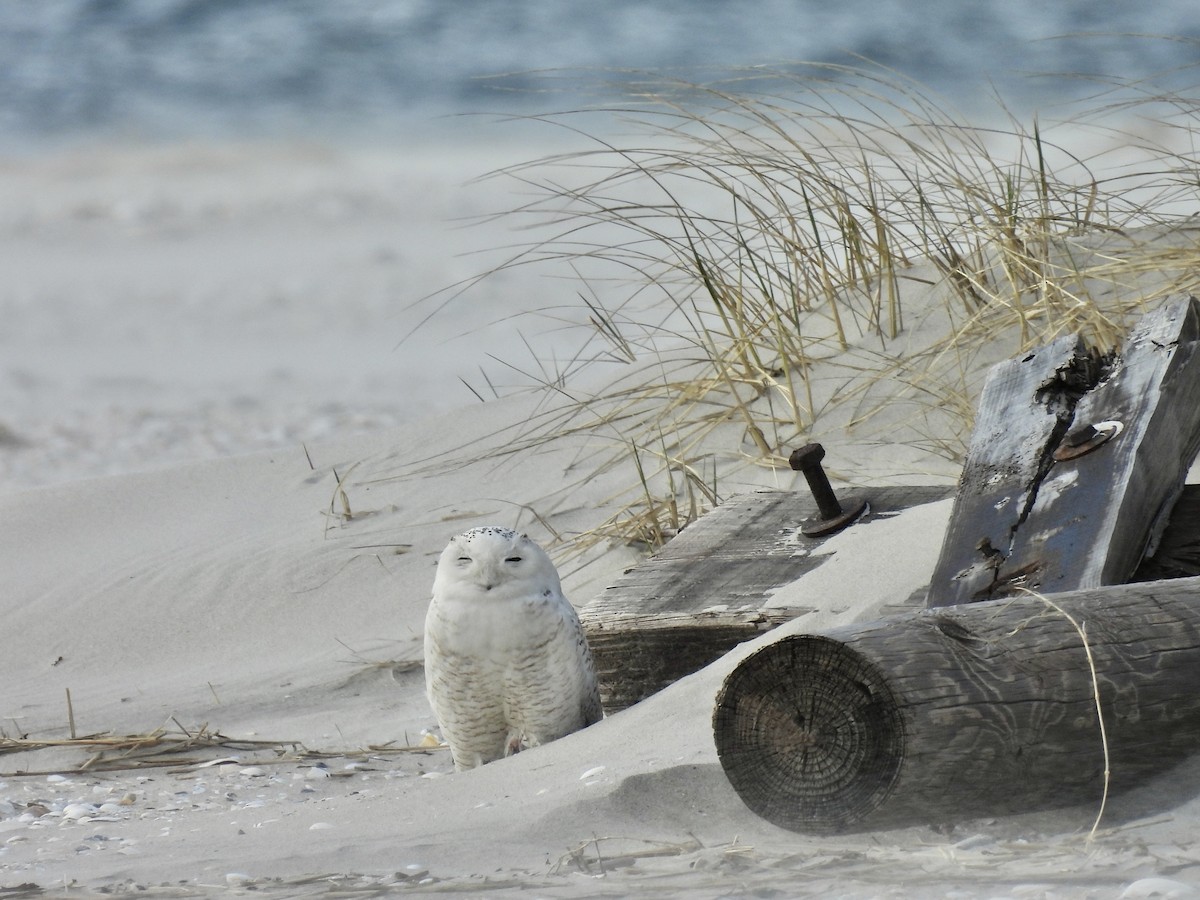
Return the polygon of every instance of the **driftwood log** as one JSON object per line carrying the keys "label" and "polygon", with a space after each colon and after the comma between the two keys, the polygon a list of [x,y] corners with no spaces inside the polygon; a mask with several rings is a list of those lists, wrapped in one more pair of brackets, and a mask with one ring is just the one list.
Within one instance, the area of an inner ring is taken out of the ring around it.
{"label": "driftwood log", "polygon": [[1097,711],[1096,690],[1106,732],[1110,786],[1117,792],[1167,769],[1200,746],[1200,577],[1070,592],[1047,599],[1032,595],[927,610],[817,635],[788,636],[748,656],[728,677],[715,703],[714,732],[720,761],[733,787],[752,810],[777,825],[797,831],[823,833],[952,821],[1101,801],[1105,785],[1106,756]]}

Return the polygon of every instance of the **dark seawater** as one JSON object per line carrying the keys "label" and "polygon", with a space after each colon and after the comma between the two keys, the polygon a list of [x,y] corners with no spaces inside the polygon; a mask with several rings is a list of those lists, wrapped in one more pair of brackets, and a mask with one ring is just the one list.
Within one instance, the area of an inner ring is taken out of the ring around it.
{"label": "dark seawater", "polygon": [[[204,134],[343,133],[402,132],[414,122],[460,112],[533,112],[621,100],[622,69],[652,70],[702,82],[732,68],[804,61],[847,63],[860,56],[912,78],[962,107],[995,89],[1018,110],[1062,102],[1095,89],[1083,76],[1131,80],[1194,64],[1200,49],[1200,6],[1188,0],[1136,4],[1121,0],[791,0],[608,0],[598,3],[533,0],[5,0],[0,5],[0,137],[7,144],[92,134],[155,138]],[[1174,75],[1174,86],[1189,83],[1190,72]]]}

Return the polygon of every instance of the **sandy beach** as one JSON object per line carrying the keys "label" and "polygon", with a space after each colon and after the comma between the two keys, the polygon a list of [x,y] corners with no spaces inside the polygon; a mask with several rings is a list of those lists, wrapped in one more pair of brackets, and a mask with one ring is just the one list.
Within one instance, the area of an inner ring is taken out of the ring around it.
{"label": "sandy beach", "polygon": [[[579,527],[597,513],[605,486],[571,487],[569,502],[544,475],[567,467],[570,450],[497,466],[482,464],[383,481],[419,461],[485,445],[528,410],[512,400],[369,437],[311,448],[313,469],[302,451],[270,452],[10,494],[3,499],[5,521],[22,523],[6,547],[8,645],[5,654],[5,734],[48,740],[69,738],[67,689],[77,735],[143,735],[160,728],[175,740],[198,739],[155,767],[79,773],[90,750],[49,748],[5,755],[0,794],[4,888],[14,896],[94,893],[149,892],[166,896],[215,896],[250,892],[285,896],[524,890],[539,896],[889,896],[1138,897],[1191,895],[1200,861],[1190,768],[1115,803],[1098,838],[1086,840],[1095,808],[823,838],[788,833],[755,817],[732,792],[716,759],[710,728],[712,701],[725,675],[753,648],[780,635],[870,618],[880,605],[921,588],[935,559],[950,503],[941,501],[830,539],[832,561],[789,589],[829,603],[816,622],[785,625],[659,694],[580,733],[469,773],[455,774],[443,749],[418,749],[435,726],[424,698],[419,635],[435,559],[446,536],[466,522],[519,520],[514,504],[535,500],[557,528]],[[610,552],[565,579],[569,596],[585,598],[615,576],[629,558]],[[334,470],[358,464],[358,479],[347,488],[360,513],[347,522],[327,514]],[[892,563],[883,577],[847,579],[884,546]]]}
{"label": "sandy beach", "polygon": [[[592,472],[595,437],[529,440],[570,399],[532,392],[481,401],[471,393],[480,360],[522,347],[513,313],[559,302],[555,291],[504,276],[484,289],[510,305],[477,299],[405,340],[426,308],[412,303],[479,270],[454,254],[487,245],[494,237],[438,225],[503,206],[502,197],[460,187],[476,161],[304,145],[138,148],[7,161],[0,171],[5,196],[0,387],[1,547],[0,736],[28,744],[0,755],[0,896],[378,896],[425,892],[546,896],[1150,898],[1200,895],[1200,776],[1193,763],[1112,801],[1099,834],[1089,839],[1096,806],[816,839],[780,830],[749,812],[723,777],[711,736],[713,700],[724,678],[747,653],[784,635],[865,620],[927,585],[951,507],[941,500],[830,538],[827,563],[787,588],[820,610],[753,641],[657,695],[572,736],[468,773],[454,775],[424,694],[420,634],[437,557],[450,535],[484,523],[523,528],[558,556],[566,594],[580,608],[641,557],[636,548],[602,542],[581,555],[561,541],[594,529],[616,511],[629,471]],[[855,432],[833,417],[824,434],[839,482],[954,484],[957,466]],[[721,490],[801,489],[794,472],[742,466],[732,453]],[[904,298],[910,322],[934,323],[938,292],[912,286]],[[154,743],[116,767],[139,736]]]}

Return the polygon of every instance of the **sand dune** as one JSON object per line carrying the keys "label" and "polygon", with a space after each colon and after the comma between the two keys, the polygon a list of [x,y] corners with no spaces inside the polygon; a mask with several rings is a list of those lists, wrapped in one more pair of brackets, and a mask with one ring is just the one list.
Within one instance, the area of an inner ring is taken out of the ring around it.
{"label": "sand dune", "polygon": [[[709,729],[713,698],[728,670],[757,644],[808,627],[800,620],[758,640],[642,703],[570,737],[467,774],[453,775],[446,750],[402,754],[368,749],[414,743],[434,724],[423,696],[418,637],[435,559],[447,535],[467,524],[512,515],[510,504],[547,492],[547,473],[566,457],[554,451],[399,480],[373,481],[372,474],[405,470],[403,463],[470,446],[484,452],[491,427],[522,415],[522,401],[507,401],[367,439],[310,448],[314,469],[302,451],[267,453],[19,493],[2,499],[3,519],[15,525],[4,545],[4,729],[42,739],[67,737],[65,690],[70,687],[78,734],[209,728],[228,737],[297,743],[277,748],[214,747],[182,755],[174,767],[54,776],[19,774],[78,765],[87,755],[73,748],[4,755],[0,805],[4,882],[99,889],[123,883],[176,885],[183,896],[250,887],[287,894],[328,887],[327,875],[363,892],[425,879],[425,890],[526,884],[549,896],[659,892],[712,897],[757,890],[866,896],[1016,889],[1019,896],[1113,896],[1151,876],[1186,885],[1197,862],[1190,806],[1126,823],[1126,830],[1084,843],[1092,810],[965,824],[944,833],[925,828],[815,839],[782,831],[751,814],[730,789],[717,761]],[[831,561],[788,589],[844,611],[817,624],[827,626],[871,616],[879,604],[921,587],[936,553],[949,504],[944,500],[833,538]],[[612,554],[566,580],[576,603],[626,561]],[[347,483],[355,518],[329,517],[333,472],[358,463],[358,478]],[[578,519],[590,498],[579,496],[556,524]],[[897,564],[880,569],[868,561],[882,552]],[[869,582],[843,576],[847,571],[872,572]],[[328,757],[297,756],[299,745]]]}
{"label": "sand dune", "polygon": [[[39,742],[25,751],[0,753],[0,895],[48,895],[130,891],[166,896],[373,894],[528,889],[538,896],[1140,897],[1196,895],[1200,888],[1194,765],[1114,802],[1101,835],[1087,842],[1095,808],[819,839],[785,832],[754,816],[733,793],[717,761],[710,726],[714,695],[739,657],[779,635],[871,618],[883,602],[911,594],[927,581],[942,537],[949,505],[930,504],[831,538],[827,563],[789,588],[821,611],[749,644],[646,701],[562,740],[459,776],[426,735],[435,724],[423,694],[420,631],[437,557],[450,534],[487,522],[524,527],[539,540],[582,532],[604,521],[628,472],[590,473],[585,438],[538,444],[509,455],[545,398],[527,395],[463,406],[426,419],[401,411],[394,427],[277,436],[268,449],[188,463],[155,456],[152,442],[133,455],[128,474],[84,479],[107,466],[67,465],[42,488],[13,481],[0,496],[0,573],[0,728],[4,737]],[[382,373],[343,373],[312,344],[260,332],[247,345],[281,343],[292,380],[243,371],[259,409],[277,409],[327,375],[334,390],[379,397],[390,389]],[[25,399],[50,417],[93,360],[108,359],[103,342],[79,360],[64,339],[47,362],[27,345]],[[161,734],[175,743],[166,765],[105,771],[101,762],[82,768],[99,746],[49,746],[72,735],[77,737]],[[866,440],[857,448],[844,433],[830,445],[872,477],[954,477],[948,464],[915,471],[911,450]],[[580,607],[637,558],[629,548],[609,547],[562,562],[566,594]],[[40,305],[8,297],[27,341],[52,328],[53,313],[101,270],[84,266],[82,275],[56,274]],[[169,381],[170,359],[140,357],[143,377],[170,396],[164,415],[226,390],[222,382],[181,387]],[[98,240],[88,221],[51,212],[47,242],[42,260],[60,259],[63,248]],[[369,302],[329,339],[337,354],[379,343]],[[232,302],[186,340],[200,357],[250,310]],[[183,218],[216,230],[179,257],[200,272],[207,253],[238,230],[201,210]],[[317,246],[322,231],[287,232],[293,209],[264,204],[262,224],[274,240]],[[725,480],[726,489],[796,486],[792,473],[744,469]],[[155,334],[169,333],[173,314],[150,302],[142,308]],[[125,283],[117,267],[95,283],[112,304]],[[113,324],[117,348],[135,345],[134,318]],[[36,461],[40,426],[32,425],[29,446],[3,449]],[[189,282],[177,259],[162,284]],[[234,196],[235,220],[255,205]],[[27,210],[43,209],[46,198],[26,196]]]}

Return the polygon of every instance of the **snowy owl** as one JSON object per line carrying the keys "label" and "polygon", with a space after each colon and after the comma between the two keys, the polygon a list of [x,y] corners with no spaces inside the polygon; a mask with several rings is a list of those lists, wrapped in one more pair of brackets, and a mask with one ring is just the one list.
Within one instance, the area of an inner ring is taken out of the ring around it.
{"label": "snowy owl", "polygon": [[459,772],[553,740],[601,720],[602,712],[593,661],[577,613],[562,593],[558,573],[546,552],[526,536],[504,527],[479,527],[452,538],[439,560],[424,635],[426,688],[429,700]]}

